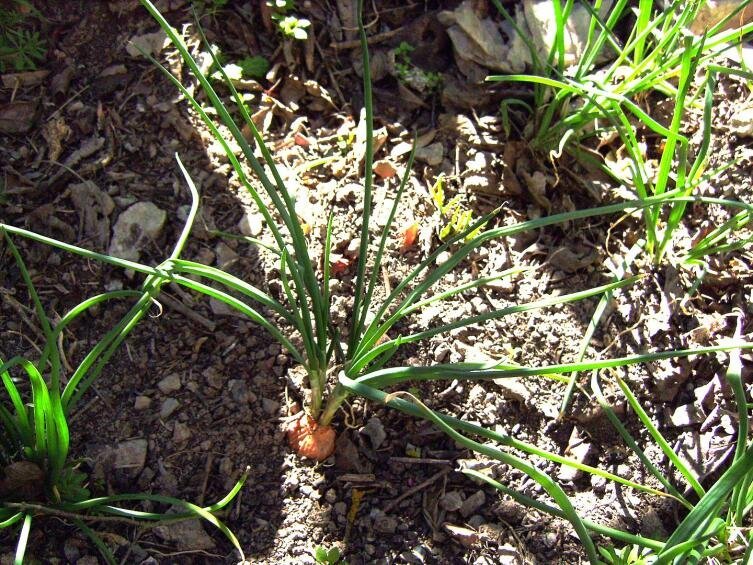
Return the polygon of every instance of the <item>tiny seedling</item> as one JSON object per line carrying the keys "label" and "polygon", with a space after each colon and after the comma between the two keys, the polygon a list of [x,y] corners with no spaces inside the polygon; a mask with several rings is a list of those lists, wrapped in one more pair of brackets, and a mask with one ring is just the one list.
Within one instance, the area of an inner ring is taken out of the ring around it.
{"label": "tiny seedling", "polygon": [[[462,233],[466,233],[469,226],[475,223],[471,210],[463,209],[462,202],[462,195],[457,195],[446,202],[446,199],[444,190],[446,181],[444,175],[440,175],[430,189],[432,200],[442,217],[446,222],[438,234],[440,240],[445,241],[452,237]],[[468,242],[480,234],[483,229],[484,225],[479,225],[475,230],[468,232],[463,241]]]}
{"label": "tiny seedling", "polygon": [[411,54],[416,48],[406,41],[402,41],[394,50],[394,60],[395,70],[399,81],[410,84],[421,85],[419,89],[423,92],[434,93],[438,92],[443,84],[442,75],[438,72],[426,71],[414,65],[411,59]]}
{"label": "tiny seedling", "polygon": [[271,19],[277,23],[278,28],[284,37],[289,39],[304,40],[308,37],[308,30],[312,23],[307,19],[298,17],[294,12],[296,8],[294,0],[270,0],[266,3],[272,10]]}
{"label": "tiny seedling", "polygon": [[317,546],[314,551],[314,559],[318,565],[347,565],[346,561],[342,559],[341,552],[337,546],[334,546],[328,549],[323,546]]}
{"label": "tiny seedling", "polygon": [[229,2],[229,0],[194,0],[191,5],[197,12],[203,16],[207,16],[211,18],[215,18],[221,10],[225,8]]}

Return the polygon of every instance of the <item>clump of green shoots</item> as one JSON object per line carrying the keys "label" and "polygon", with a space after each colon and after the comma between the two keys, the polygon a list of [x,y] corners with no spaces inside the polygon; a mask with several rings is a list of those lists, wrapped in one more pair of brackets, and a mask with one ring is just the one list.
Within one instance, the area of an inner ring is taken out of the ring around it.
{"label": "clump of green shoots", "polygon": [[[699,36],[688,31],[705,2],[670,2],[660,6],[649,0],[641,0],[636,7],[626,0],[617,0],[608,11],[602,10],[602,2],[596,2],[590,9],[589,31],[582,55],[575,66],[566,67],[566,28],[574,3],[553,2],[557,33],[545,60],[498,0],[492,1],[527,44],[532,62],[531,74],[491,76],[488,81],[526,83],[532,86],[531,99],[505,99],[501,107],[505,123],[511,124],[521,108],[525,114],[520,126],[532,149],[556,159],[567,153],[588,167],[601,169],[641,199],[675,190],[682,196],[691,196],[710,175],[706,168],[710,140],[714,79],[719,72],[734,72],[711,63],[720,55],[738,46],[753,30],[753,23],[731,29],[724,29],[751,1],[746,0],[731,14]],[[673,236],[685,212],[686,202],[673,203],[664,216],[661,206],[644,209],[645,249],[657,265],[672,248]],[[704,109],[703,125],[704,139],[694,157],[685,130],[690,110],[700,106]],[[650,116],[645,103],[652,94],[674,101],[671,119],[667,126]],[[615,166],[606,161],[599,149],[615,137],[627,157],[625,166]],[[626,40],[620,41],[617,29],[629,25]],[[697,75],[706,76],[700,87],[694,83]],[[679,253],[672,260],[681,263],[685,254]],[[658,166],[650,160],[657,153]],[[651,139],[650,146],[643,142],[643,137]],[[697,101],[697,92],[706,93]]]}
{"label": "clump of green shoots", "polygon": [[[236,538],[214,515],[232,501],[245,481],[245,474],[226,497],[214,505],[204,508],[170,497],[144,494],[111,496],[92,498],[87,483],[88,477],[78,467],[78,462],[69,458],[70,431],[69,422],[79,402],[99,376],[109,360],[129,333],[148,312],[166,279],[148,276],[140,291],[130,290],[112,291],[89,298],[69,311],[54,325],[46,315],[30,273],[7,231],[0,227],[0,232],[17,265],[40,323],[46,341],[36,364],[20,356],[6,361],[0,360],[0,375],[5,393],[0,401],[0,469],[3,479],[0,483],[0,530],[21,524],[14,562],[19,565],[23,562],[32,523],[45,516],[69,519],[94,543],[107,563],[116,563],[113,553],[104,542],[85,522],[101,517],[108,520],[123,519],[124,523],[136,520],[165,522],[199,517],[208,520],[224,533],[242,556],[243,552]],[[137,298],[136,302],[127,313],[84,358],[64,385],[59,343],[64,330],[95,307],[114,301]],[[183,513],[137,512],[124,507],[121,503],[147,501],[184,509]],[[177,257],[189,234],[186,229],[173,255]],[[20,378],[11,375],[17,368],[22,373]]]}

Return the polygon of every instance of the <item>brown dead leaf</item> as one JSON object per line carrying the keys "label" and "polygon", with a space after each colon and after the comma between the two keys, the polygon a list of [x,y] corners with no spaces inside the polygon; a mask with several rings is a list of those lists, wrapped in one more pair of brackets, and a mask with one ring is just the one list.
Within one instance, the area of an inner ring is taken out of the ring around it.
{"label": "brown dead leaf", "polygon": [[547,198],[546,193],[547,178],[545,174],[539,171],[535,171],[532,175],[522,169],[520,172],[531,196],[536,204],[548,212],[550,212],[552,206],[550,200]]}
{"label": "brown dead leaf", "polygon": [[[364,160],[366,153],[366,131],[365,110],[362,109],[359,120],[359,123],[356,129],[356,137],[353,146],[353,152],[356,162],[360,167]],[[387,129],[383,127],[373,133],[373,154],[376,155],[387,140],[388,136]]]}
{"label": "brown dead leaf", "polygon": [[567,247],[560,247],[551,254],[549,258],[550,264],[566,273],[573,273],[590,265],[596,262],[598,258],[596,252],[587,253],[581,256],[571,249]]}
{"label": "brown dead leaf", "polygon": [[382,160],[375,162],[373,167],[374,173],[378,176],[383,179],[391,178],[395,176],[397,171],[394,165],[388,160]]}
{"label": "brown dead leaf", "polygon": [[357,23],[356,4],[353,0],[336,0],[337,8],[339,19],[342,24],[339,32],[343,35],[345,40],[351,40],[356,39],[358,27]]}
{"label": "brown dead leaf", "polygon": [[71,130],[62,117],[58,117],[44,124],[42,130],[42,134],[48,145],[48,159],[52,161],[57,161],[63,150],[63,142],[69,138]]}
{"label": "brown dead leaf", "polygon": [[475,531],[465,527],[457,526],[447,523],[446,522],[443,526],[453,539],[465,547],[472,547],[480,542],[480,535]]}
{"label": "brown dead leaf", "polygon": [[41,206],[32,211],[28,216],[35,230],[39,227],[48,228],[58,231],[63,234],[66,240],[73,240],[76,236],[75,232],[68,222],[62,220],[55,216],[55,207],[50,203]]}
{"label": "brown dead leaf", "polygon": [[0,106],[0,133],[7,134],[22,134],[28,132],[33,125],[37,109],[37,103],[28,101],[16,101]]}
{"label": "brown dead leaf", "polygon": [[110,231],[110,222],[109,217],[115,206],[111,197],[100,189],[91,181],[70,185],[71,198],[82,219],[82,228],[85,235],[93,239],[100,248],[105,248]]}
{"label": "brown dead leaf", "polygon": [[67,92],[71,81],[75,72],[75,67],[71,64],[52,77],[50,84],[50,94],[55,98],[64,96]]}
{"label": "brown dead leaf", "polygon": [[4,477],[0,482],[0,496],[6,499],[32,501],[42,496],[44,492],[44,474],[42,470],[39,466],[32,462],[26,461],[17,461],[5,466],[2,470]]}
{"label": "brown dead leaf", "polygon": [[19,73],[11,73],[2,75],[2,83],[5,88],[14,89],[24,87],[38,86],[50,73],[48,70],[38,70]]}

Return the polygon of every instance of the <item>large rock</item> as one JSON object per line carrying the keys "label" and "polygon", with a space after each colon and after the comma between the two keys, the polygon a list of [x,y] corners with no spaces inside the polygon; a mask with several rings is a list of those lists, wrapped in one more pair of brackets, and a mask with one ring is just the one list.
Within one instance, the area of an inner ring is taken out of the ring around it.
{"label": "large rock", "polygon": [[156,239],[160,235],[166,220],[166,212],[151,202],[137,202],[120,214],[113,229],[113,236],[109,248],[109,254],[119,258],[134,261],[138,260],[142,251],[149,241]]}
{"label": "large rock", "polygon": [[[723,20],[744,3],[739,0],[709,0],[700,7],[696,17],[690,27],[693,32],[697,34],[701,34]],[[743,26],[753,21],[753,6],[748,5],[725,23],[722,29],[727,30]]]}

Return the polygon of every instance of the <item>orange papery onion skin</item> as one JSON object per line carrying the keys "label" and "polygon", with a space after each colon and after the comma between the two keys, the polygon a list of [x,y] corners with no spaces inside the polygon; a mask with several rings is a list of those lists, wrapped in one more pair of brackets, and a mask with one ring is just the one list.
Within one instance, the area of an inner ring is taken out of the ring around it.
{"label": "orange papery onion skin", "polygon": [[336,433],[331,426],[320,426],[310,415],[305,415],[292,422],[287,432],[288,441],[291,449],[301,456],[318,461],[325,461],[334,451]]}

